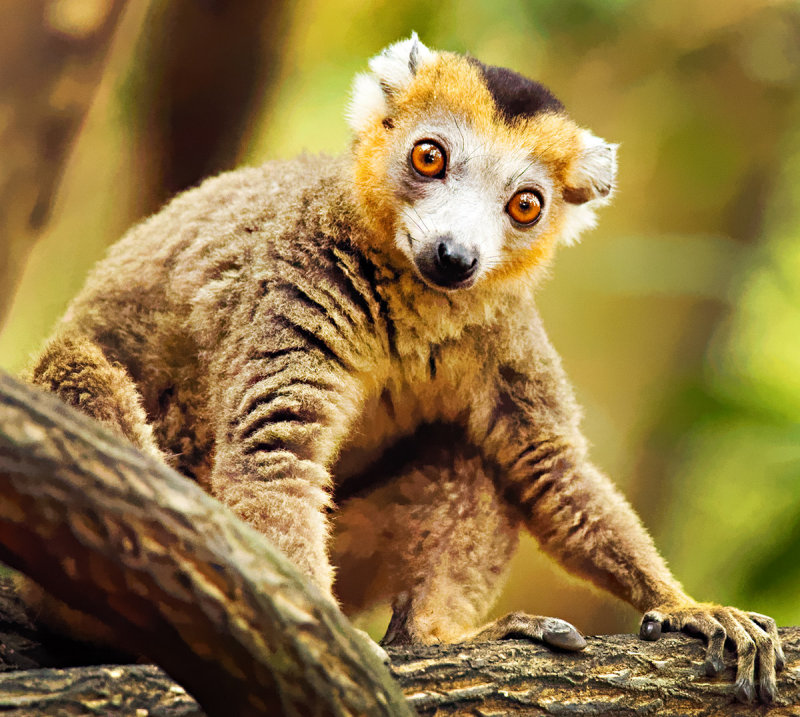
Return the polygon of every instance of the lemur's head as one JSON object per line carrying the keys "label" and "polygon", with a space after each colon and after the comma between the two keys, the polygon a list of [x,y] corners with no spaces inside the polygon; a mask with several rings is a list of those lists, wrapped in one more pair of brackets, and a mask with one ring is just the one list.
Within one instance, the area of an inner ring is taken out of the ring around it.
{"label": "lemur's head", "polygon": [[354,134],[354,168],[357,198],[374,230],[408,257],[425,283],[443,290],[465,289],[477,283],[526,272],[545,263],[557,242],[573,243],[584,229],[595,225],[594,209],[609,200],[615,181],[617,148],[574,124],[559,101],[543,86],[504,68],[486,66],[471,57],[428,50],[415,35],[393,45],[369,61],[370,72],[356,76],[349,118]]}

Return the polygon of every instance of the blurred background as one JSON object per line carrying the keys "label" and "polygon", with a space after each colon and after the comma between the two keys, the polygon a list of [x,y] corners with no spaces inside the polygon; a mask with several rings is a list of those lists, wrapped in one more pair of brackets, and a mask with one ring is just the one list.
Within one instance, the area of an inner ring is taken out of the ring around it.
{"label": "blurred background", "polygon": [[[549,85],[579,123],[621,146],[619,188],[615,201],[579,246],[562,250],[539,299],[546,326],[576,386],[595,460],[627,494],[691,595],[771,614],[782,624],[800,624],[800,218],[800,3],[750,0],[472,0],[458,2],[311,0],[283,3],[256,0],[5,0],[0,6],[0,368],[19,371],[80,286],[89,268],[131,223],[156,210],[173,193],[223,169],[302,152],[343,152],[349,140],[343,114],[352,77],[379,49],[415,30],[430,47],[470,53],[488,63],[511,67]],[[638,614],[567,575],[524,539],[496,613],[517,609],[567,618],[589,634],[635,630]],[[361,624],[380,636],[389,617],[385,607],[364,618]]]}

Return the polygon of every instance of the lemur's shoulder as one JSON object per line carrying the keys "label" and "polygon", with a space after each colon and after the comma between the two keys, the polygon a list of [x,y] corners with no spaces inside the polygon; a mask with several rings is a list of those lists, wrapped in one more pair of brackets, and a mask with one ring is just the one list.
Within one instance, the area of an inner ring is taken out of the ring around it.
{"label": "lemur's shoulder", "polygon": [[[339,204],[345,191],[345,165],[342,158],[305,154],[288,160],[270,160],[258,166],[241,168],[212,177],[175,197],[158,212],[136,226],[119,242],[111,248],[110,255],[142,252],[151,262],[160,255],[152,253],[157,248],[167,252],[181,251],[193,245],[229,242],[237,237],[245,237],[273,224],[279,232],[293,215],[310,214],[309,201],[321,204]],[[325,189],[324,195],[317,190],[323,185]]]}
{"label": "lemur's shoulder", "polygon": [[176,196],[157,212],[135,225],[117,242],[110,247],[105,257],[96,265],[89,278],[87,289],[93,296],[98,290],[119,291],[124,284],[153,289],[170,286],[180,292],[183,285],[202,279],[197,272],[212,272],[226,262],[225,256],[239,255],[244,260],[259,261],[273,242],[290,232],[302,232],[305,220],[348,212],[344,164],[340,158],[318,155],[303,155],[289,160],[270,160],[258,166],[241,168],[212,177]]}

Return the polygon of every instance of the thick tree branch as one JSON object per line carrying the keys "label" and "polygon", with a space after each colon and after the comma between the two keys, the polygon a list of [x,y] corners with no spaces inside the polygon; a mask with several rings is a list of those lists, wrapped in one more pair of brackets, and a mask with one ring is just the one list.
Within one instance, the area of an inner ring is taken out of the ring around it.
{"label": "thick tree branch", "polygon": [[391,651],[393,673],[419,715],[577,715],[586,716],[675,715],[698,717],[753,717],[768,715],[785,717],[800,714],[800,627],[781,629],[787,660],[786,669],[778,675],[779,703],[769,706],[739,704],[733,694],[735,663],[731,654],[726,672],[709,678],[704,671],[705,649],[701,641],[679,634],[664,635],[658,642],[645,642],[632,635],[613,635],[587,638],[587,648],[581,653],[556,653],[544,646],[515,641]]}
{"label": "thick tree branch", "polygon": [[[413,707],[422,715],[538,715],[627,716],[632,715],[753,716],[768,715],[784,717],[799,713],[800,690],[797,669],[800,664],[800,627],[781,629],[788,666],[779,676],[780,703],[772,706],[740,705],[733,697],[734,662],[731,658],[727,672],[711,679],[704,674],[704,646],[697,640],[681,635],[668,635],[654,643],[640,641],[633,635],[590,637],[584,653],[560,653],[519,640],[470,645],[391,649],[392,671]],[[151,715],[203,715],[201,707],[158,668],[151,666],[95,666],[61,670],[29,668],[64,663],[66,650],[45,649],[37,640],[35,627],[20,617],[8,587],[0,585],[0,639],[17,647],[13,655],[0,650],[0,670],[26,667],[23,671],[0,676],[0,706],[5,714],[25,716],[34,709],[41,716],[79,713],[87,703],[100,713],[120,711],[128,715],[144,709]],[[84,648],[69,652],[77,660],[88,658]],[[39,636],[52,644],[52,636]],[[24,633],[23,641],[14,635]]]}
{"label": "thick tree branch", "polygon": [[193,694],[210,715],[302,714],[409,714],[401,694],[384,667],[334,605],[303,580],[290,563],[262,537],[190,481],[109,434],[104,428],[51,396],[0,375],[0,559],[21,570],[71,606],[97,615],[120,635],[120,644],[152,657]]}

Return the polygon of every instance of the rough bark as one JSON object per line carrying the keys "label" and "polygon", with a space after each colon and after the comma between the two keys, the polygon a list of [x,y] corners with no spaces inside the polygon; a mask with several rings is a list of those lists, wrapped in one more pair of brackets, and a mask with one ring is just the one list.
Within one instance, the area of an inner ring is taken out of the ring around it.
{"label": "rough bark", "polygon": [[129,665],[125,666],[100,666],[66,669],[38,669],[0,674],[0,713],[14,717],[62,717],[66,715],[114,715],[134,717],[202,717],[207,714],[193,698],[159,668],[153,665]]}
{"label": "rough bark", "polygon": [[[590,637],[584,653],[560,653],[519,640],[469,645],[390,649],[392,671],[409,702],[422,715],[581,715],[585,716],[674,715],[701,717],[800,715],[800,675],[800,627],[781,629],[788,665],[779,677],[780,700],[775,706],[741,705],[733,698],[733,659],[725,673],[710,679],[703,670],[704,649],[700,642],[682,635],[668,635],[654,643],[640,641],[632,635]],[[0,670],[17,669],[21,662],[29,669],[0,675],[0,710],[9,715],[37,715],[79,714],[89,703],[97,713],[137,714],[136,710],[148,710],[149,715],[205,715],[197,703],[157,667],[141,665],[84,667],[69,669],[30,669],[54,660],[53,650],[38,643],[38,636],[50,643],[52,636],[36,634],[36,629],[24,620],[19,625],[13,594],[0,584],[0,640],[13,639],[17,630],[27,631],[16,657],[0,650]],[[91,658],[82,647],[70,653],[75,660]],[[67,653],[62,647],[54,656],[62,665]]]}
{"label": "rough bark", "polygon": [[727,671],[715,677],[706,676],[703,665],[705,648],[700,641],[683,635],[666,635],[656,642],[645,642],[632,635],[612,635],[587,638],[587,647],[582,653],[556,653],[542,646],[516,641],[390,651],[393,671],[410,703],[422,715],[531,715],[580,715],[584,716],[679,715],[683,717],[740,717],[800,715],[800,627],[781,629],[787,657],[786,669],[779,675],[779,702],[773,705],[741,705],[733,697],[734,661],[730,658]]}
{"label": "rough bark", "polygon": [[192,483],[107,433],[102,427],[51,397],[0,375],[0,556],[76,608],[91,609],[118,632],[121,646],[149,655],[183,686],[179,687],[156,667],[139,666],[51,668],[109,659],[107,654],[56,639],[33,624],[8,586],[0,589],[0,683],[0,708],[4,713],[48,715],[98,713],[186,715],[327,714],[409,714],[409,706],[424,715],[754,715],[800,715],[800,627],[782,630],[788,664],[779,677],[780,702],[772,707],[736,704],[733,695],[733,658],[726,672],[714,678],[705,676],[701,641],[673,634],[651,644],[626,635],[590,638],[585,652],[567,655],[521,641],[390,650],[395,683],[334,606],[313,590],[266,541]]}
{"label": "rough bark", "polygon": [[191,693],[210,715],[304,714],[409,714],[402,696],[385,667],[337,609],[299,575],[292,565],[260,535],[190,481],[109,434],[103,427],[47,394],[0,375],[0,559],[27,574],[72,607],[89,611],[103,620],[119,635],[119,645],[152,658]]}

